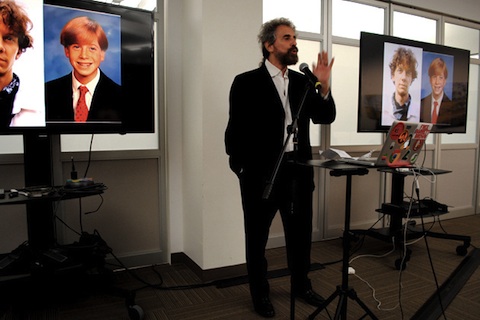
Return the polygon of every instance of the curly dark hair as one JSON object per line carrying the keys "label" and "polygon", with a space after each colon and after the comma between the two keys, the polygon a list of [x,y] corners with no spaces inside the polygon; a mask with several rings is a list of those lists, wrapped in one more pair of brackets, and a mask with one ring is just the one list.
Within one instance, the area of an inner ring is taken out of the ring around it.
{"label": "curly dark hair", "polygon": [[13,33],[18,39],[19,50],[22,52],[25,52],[27,48],[33,47],[33,38],[29,33],[33,26],[32,22],[26,13],[25,10],[12,0],[0,0],[0,14],[3,22]]}
{"label": "curly dark hair", "polygon": [[409,49],[403,47],[399,47],[395,52],[389,65],[392,77],[394,74],[396,69],[400,64],[407,68],[411,72],[412,76],[412,81],[417,78],[418,73],[416,69],[417,67],[417,61],[413,52]]}
{"label": "curly dark hair", "polygon": [[277,18],[264,23],[261,28],[260,32],[258,36],[258,41],[261,47],[264,60],[268,59],[269,53],[266,49],[264,45],[265,43],[272,44],[276,41],[276,30],[278,26],[284,25],[289,27],[296,31],[295,25],[287,18]]}

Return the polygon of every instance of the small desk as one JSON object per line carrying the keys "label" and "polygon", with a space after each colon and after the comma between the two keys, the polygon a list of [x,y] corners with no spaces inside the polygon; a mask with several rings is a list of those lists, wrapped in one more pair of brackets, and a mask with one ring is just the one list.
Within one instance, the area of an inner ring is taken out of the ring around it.
{"label": "small desk", "polygon": [[[84,188],[70,189],[62,187],[50,187],[18,189],[19,193],[13,197],[11,196],[12,192],[5,192],[5,198],[0,200],[0,206],[9,205],[26,205],[27,211],[27,220],[28,240],[22,244],[16,249],[8,254],[4,254],[2,259],[0,259],[0,275],[4,275],[10,272],[16,273],[21,272],[31,273],[27,265],[34,265],[41,266],[45,255],[50,259],[64,260],[61,256],[56,256],[54,250],[56,237],[55,233],[53,203],[59,201],[71,199],[75,199],[102,194],[106,188],[103,184],[96,184]],[[15,267],[16,261],[23,261],[22,266],[16,270]]]}
{"label": "small desk", "polygon": [[[66,289],[79,287],[84,285],[89,291],[93,288],[103,290],[112,295],[124,298],[128,313],[131,319],[143,319],[144,313],[142,308],[135,304],[135,291],[114,287],[113,282],[113,272],[105,267],[105,256],[112,251],[99,235],[83,232],[78,242],[59,248],[55,246],[54,212],[52,208],[53,202],[87,197],[102,194],[106,188],[104,184],[99,183],[81,188],[66,188],[62,187],[42,188],[42,195],[37,197],[27,196],[23,194],[13,197],[6,193],[4,199],[0,199],[0,205],[14,205],[25,204],[27,208],[28,241],[21,245],[11,253],[2,255],[4,259],[0,259],[0,292],[6,293],[9,299],[25,299],[25,290],[32,290],[24,280],[28,278],[33,279],[32,286],[41,294],[40,298],[54,294],[65,295]],[[95,273],[89,273],[89,269],[94,269]],[[32,187],[25,190],[30,191]],[[35,301],[39,300],[35,296]]]}

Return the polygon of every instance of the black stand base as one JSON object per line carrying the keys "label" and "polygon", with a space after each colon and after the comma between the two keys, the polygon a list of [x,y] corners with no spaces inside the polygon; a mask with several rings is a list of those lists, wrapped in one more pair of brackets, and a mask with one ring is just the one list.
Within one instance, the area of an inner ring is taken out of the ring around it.
{"label": "black stand base", "polygon": [[367,314],[373,319],[378,319],[360,299],[357,295],[356,291],[352,288],[348,287],[347,289],[342,288],[342,286],[337,286],[336,290],[315,312],[310,315],[308,319],[313,319],[332,302],[333,302],[335,298],[339,297],[339,299],[334,319],[346,319],[347,305],[347,297],[353,300],[365,311],[365,315],[360,318],[363,319]]}

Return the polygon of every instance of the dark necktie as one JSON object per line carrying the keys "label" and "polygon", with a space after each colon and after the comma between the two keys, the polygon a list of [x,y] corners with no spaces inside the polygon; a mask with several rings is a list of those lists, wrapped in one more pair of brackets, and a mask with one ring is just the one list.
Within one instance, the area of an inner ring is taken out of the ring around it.
{"label": "dark necktie", "polygon": [[88,88],[85,86],[80,86],[79,88],[80,92],[80,96],[75,110],[75,122],[86,122],[88,115],[88,110],[85,97],[87,92],[88,92]]}
{"label": "dark necktie", "polygon": [[394,111],[394,115],[397,120],[407,120],[407,111],[408,111],[407,107],[400,107]]}
{"label": "dark necktie", "polygon": [[432,113],[431,122],[431,123],[436,124],[438,115],[438,102],[436,101],[434,101],[434,108]]}

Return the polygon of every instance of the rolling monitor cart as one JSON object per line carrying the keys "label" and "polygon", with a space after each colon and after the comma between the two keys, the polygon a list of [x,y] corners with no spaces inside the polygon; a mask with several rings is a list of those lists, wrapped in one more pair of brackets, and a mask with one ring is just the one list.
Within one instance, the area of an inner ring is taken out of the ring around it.
{"label": "rolling monitor cart", "polygon": [[[22,288],[21,284],[31,283],[39,292],[39,298],[47,296],[47,291],[57,288],[52,283],[59,283],[60,288],[68,283],[78,283],[83,279],[98,286],[110,293],[125,299],[127,310],[131,319],[142,319],[143,311],[134,301],[136,292],[115,287],[111,282],[112,271],[105,268],[105,256],[112,251],[105,242],[99,236],[82,233],[78,242],[68,245],[59,246],[56,244],[54,203],[59,201],[82,198],[102,194],[106,188],[103,184],[95,184],[88,188],[69,189],[53,186],[53,171],[55,154],[59,149],[59,140],[57,135],[31,134],[24,134],[25,189],[4,192],[4,198],[0,200],[0,206],[11,205],[26,205],[28,239],[10,253],[0,255],[0,293],[7,294],[9,299],[13,298],[19,295],[24,298],[24,292],[13,294]],[[33,196],[34,192],[39,194]]]}
{"label": "rolling monitor cart", "polygon": [[[456,253],[464,257],[471,242],[471,237],[462,235],[451,234],[428,231],[424,231],[420,228],[416,228],[412,223],[403,223],[403,219],[406,218],[409,208],[409,204],[404,201],[404,194],[405,178],[414,174],[433,175],[437,175],[450,173],[452,171],[437,169],[423,169],[419,172],[420,169],[410,168],[409,170],[384,167],[386,168],[378,168],[378,171],[387,173],[392,175],[391,199],[389,203],[385,203],[376,211],[390,216],[390,225],[386,228],[363,230],[350,230],[353,235],[368,235],[383,241],[391,242],[393,237],[396,244],[403,248],[402,244],[406,241],[419,238],[423,236],[428,236],[438,238],[463,242],[463,244],[457,247]],[[447,207],[432,200],[430,201],[421,201],[415,206],[410,214],[410,218],[428,217],[441,215],[448,213]],[[411,250],[408,248],[404,259],[402,258],[395,261],[395,265],[398,270],[406,268],[406,264],[410,258]],[[404,228],[407,228],[406,233]],[[406,239],[403,238],[406,234]]]}

